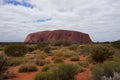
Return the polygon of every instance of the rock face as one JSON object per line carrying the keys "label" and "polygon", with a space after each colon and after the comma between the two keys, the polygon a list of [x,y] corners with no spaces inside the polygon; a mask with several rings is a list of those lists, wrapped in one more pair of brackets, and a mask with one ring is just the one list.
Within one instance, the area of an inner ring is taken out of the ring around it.
{"label": "rock face", "polygon": [[45,31],[33,33],[29,34],[25,40],[25,42],[30,43],[45,42],[52,42],[60,40],[66,40],[71,41],[75,43],[92,43],[92,41],[89,36],[88,34],[76,31],[62,30],[55,30],[53,31]]}

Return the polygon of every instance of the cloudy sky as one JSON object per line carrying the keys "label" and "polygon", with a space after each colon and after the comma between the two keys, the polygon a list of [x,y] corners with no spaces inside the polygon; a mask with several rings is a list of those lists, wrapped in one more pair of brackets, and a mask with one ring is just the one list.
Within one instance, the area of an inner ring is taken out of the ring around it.
{"label": "cloudy sky", "polygon": [[39,31],[48,30],[64,29],[67,30],[75,30],[89,34],[93,41],[110,41],[119,40],[120,38],[120,0],[0,0],[0,42],[19,42],[24,41],[24,40],[27,35],[27,34]]}

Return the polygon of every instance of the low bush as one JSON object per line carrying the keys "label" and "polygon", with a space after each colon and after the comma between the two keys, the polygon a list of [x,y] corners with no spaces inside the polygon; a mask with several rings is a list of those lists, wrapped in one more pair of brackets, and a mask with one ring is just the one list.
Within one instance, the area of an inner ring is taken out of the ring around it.
{"label": "low bush", "polygon": [[61,64],[58,68],[56,72],[60,80],[73,80],[75,75],[79,72],[83,71],[83,68],[80,66],[76,64]]}
{"label": "low bush", "polygon": [[7,56],[11,56],[18,57],[23,56],[27,53],[28,49],[26,46],[27,45],[21,44],[10,44],[12,45],[8,45],[5,49],[5,54],[9,55]]}
{"label": "low bush", "polygon": [[37,59],[35,62],[36,65],[42,66],[46,64],[45,60]]}
{"label": "low bush", "polygon": [[45,59],[47,56],[47,54],[43,52],[39,52],[41,53],[35,55],[35,58],[38,59]]}
{"label": "low bush", "polygon": [[5,71],[7,67],[7,63],[8,59],[6,55],[2,53],[0,53],[0,72],[4,71],[4,69]]}
{"label": "low bush", "polygon": [[115,41],[111,43],[112,46],[116,48],[120,49],[120,40],[116,41]]}
{"label": "low bush", "polygon": [[55,74],[52,72],[44,72],[37,74],[34,78],[34,80],[60,80],[55,78]]}
{"label": "low bush", "polygon": [[60,50],[61,51],[57,50],[59,51],[54,51],[53,54],[52,60],[56,63],[60,63],[64,61],[65,57],[64,56],[64,52],[63,52]]}
{"label": "low bush", "polygon": [[69,59],[72,61],[79,61],[79,59],[80,61],[79,56],[73,56]]}
{"label": "low bush", "polygon": [[37,65],[32,64],[28,63],[30,64],[24,64],[20,66],[19,71],[20,72],[33,72],[38,70],[36,66]]}
{"label": "low bush", "polygon": [[91,79],[94,80],[103,80],[101,78],[104,76],[109,77],[113,77],[115,72],[116,72],[120,73],[120,63],[114,62],[106,62],[102,64],[98,64],[91,68]]}
{"label": "low bush", "polygon": [[88,67],[89,63],[88,61],[79,61],[78,64],[79,65],[83,67]]}
{"label": "low bush", "polygon": [[47,64],[43,66],[42,71],[43,72],[50,71],[52,71],[58,68],[56,67],[59,65],[55,64]]}
{"label": "low bush", "polygon": [[51,49],[51,47],[45,47],[44,50],[45,53],[50,53]]}
{"label": "low bush", "polygon": [[28,49],[29,52],[31,52],[37,49],[35,46],[29,46]]}
{"label": "low bush", "polygon": [[33,51],[32,50],[31,54],[38,54],[42,52],[38,49]]}
{"label": "low bush", "polygon": [[4,49],[5,47],[0,46],[0,51],[4,51]]}
{"label": "low bush", "polygon": [[7,61],[7,64],[10,66],[16,66],[21,64],[25,62],[27,60],[25,58],[21,57],[13,57],[9,58],[9,61]]}
{"label": "low bush", "polygon": [[64,58],[62,57],[56,57],[53,59],[54,63],[63,63],[64,62]]}
{"label": "low bush", "polygon": [[111,61],[120,62],[120,50],[115,50],[115,53],[112,58]]}
{"label": "low bush", "polygon": [[2,53],[0,53],[0,80],[4,80],[4,79],[6,75],[4,75],[8,68],[8,67],[7,63],[8,59],[6,55]]}
{"label": "low bush", "polygon": [[50,44],[46,42],[41,42],[37,44],[37,48],[41,50],[43,50]]}
{"label": "low bush", "polygon": [[91,53],[91,57],[94,62],[103,62],[109,58],[112,57],[113,53],[114,55],[114,49],[112,47],[103,45],[97,45],[93,47]]}
{"label": "low bush", "polygon": [[82,45],[80,46],[81,50],[80,48],[80,54],[85,55],[89,55],[92,49],[92,46],[90,45]]}
{"label": "low bush", "polygon": [[113,77],[108,77],[104,76],[100,79],[105,80],[120,80],[120,73],[114,73]]}
{"label": "low bush", "polygon": [[74,64],[61,64],[55,69],[54,69],[51,71],[42,72],[42,73],[36,75],[34,79],[35,80],[73,80],[75,75],[79,72],[83,70],[83,68],[78,65]]}
{"label": "low bush", "polygon": [[66,58],[70,58],[75,55],[77,54],[73,51],[66,51],[64,54],[65,59]]}
{"label": "low bush", "polygon": [[55,42],[54,41],[53,46],[69,46],[73,43],[71,41],[65,40],[60,40]]}
{"label": "low bush", "polygon": [[64,52],[62,51],[57,50],[53,52],[53,56],[56,57],[64,57]]}
{"label": "low bush", "polygon": [[3,75],[2,73],[2,77],[0,77],[0,80],[6,80],[16,77],[16,74],[14,72],[6,71]]}
{"label": "low bush", "polygon": [[42,66],[46,64],[50,64],[50,61],[46,61],[41,59],[38,59],[35,61],[36,65]]}
{"label": "low bush", "polygon": [[62,57],[66,58],[70,58],[71,56],[76,55],[76,52],[74,51],[70,51],[72,50],[67,49],[67,47],[61,47],[61,48],[57,50],[53,50],[52,53],[54,56]]}
{"label": "low bush", "polygon": [[69,51],[70,50],[76,51],[78,47],[78,45],[77,44],[73,44],[69,47]]}

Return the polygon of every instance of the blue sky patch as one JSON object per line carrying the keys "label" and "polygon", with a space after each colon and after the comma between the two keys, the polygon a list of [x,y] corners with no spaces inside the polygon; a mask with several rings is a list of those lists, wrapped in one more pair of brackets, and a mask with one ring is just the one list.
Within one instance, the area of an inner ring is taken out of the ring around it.
{"label": "blue sky patch", "polygon": [[26,1],[28,0],[23,0],[19,1],[15,0],[3,0],[4,4],[11,4],[17,6],[22,6],[30,8],[33,8],[36,7],[28,2]]}
{"label": "blue sky patch", "polygon": [[49,19],[39,19],[31,21],[25,21],[22,23],[37,23],[50,21],[53,19],[51,18],[47,18]]}
{"label": "blue sky patch", "polygon": [[45,22],[53,20],[50,18],[46,19],[41,19],[35,20],[32,22]]}

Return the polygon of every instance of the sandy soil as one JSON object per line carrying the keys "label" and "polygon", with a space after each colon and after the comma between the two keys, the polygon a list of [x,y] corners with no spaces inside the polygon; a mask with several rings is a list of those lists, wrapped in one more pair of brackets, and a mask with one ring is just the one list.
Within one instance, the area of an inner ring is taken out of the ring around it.
{"label": "sandy soil", "polygon": [[87,57],[88,56],[81,55],[80,57],[80,61],[86,61]]}
{"label": "sandy soil", "polygon": [[92,66],[87,67],[89,68],[84,68],[84,71],[77,74],[75,77],[76,80],[90,80],[90,67]]}
{"label": "sandy soil", "polygon": [[34,76],[41,71],[41,67],[38,67],[39,70],[35,72],[28,72],[22,73],[18,73],[19,66],[15,66],[17,67],[12,67],[8,70],[11,72],[16,74],[16,77],[15,77],[7,80],[33,80]]}
{"label": "sandy soil", "polygon": [[49,56],[44,60],[49,61],[53,64],[54,62],[53,63],[52,58],[53,57]]}
{"label": "sandy soil", "polygon": [[[40,69],[36,72],[28,72],[22,73],[18,73],[19,66],[15,66],[17,67],[11,67],[9,70],[17,75],[15,76],[17,77],[13,78],[7,80],[33,80],[34,77],[37,73],[41,72],[41,67],[37,67]],[[90,68],[92,66],[90,66],[86,68],[85,68],[83,72],[79,73],[75,76],[76,80],[89,80],[90,78]],[[70,59],[67,59],[66,58],[65,63],[73,63],[74,64],[78,62],[72,62],[74,61],[71,62]],[[80,59],[81,61],[85,61],[87,57],[84,56],[80,56]],[[47,61],[51,61],[53,63],[51,59],[51,56],[48,56],[46,59]]]}

